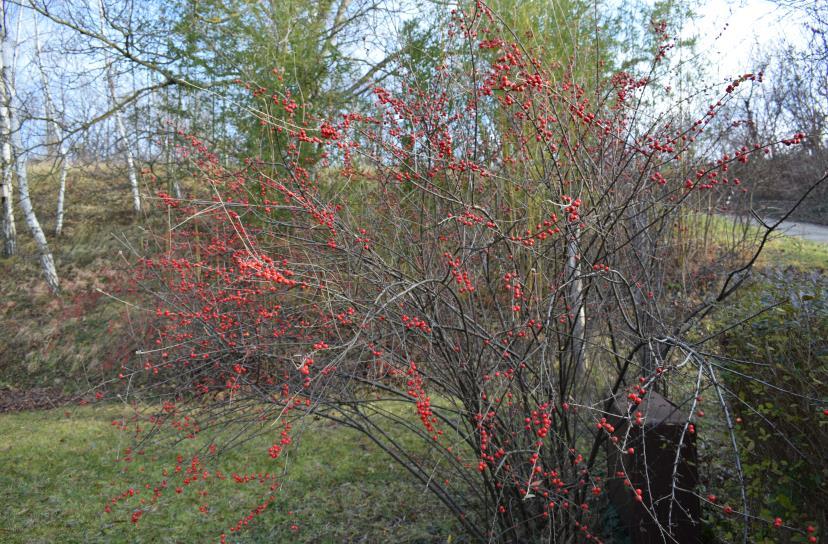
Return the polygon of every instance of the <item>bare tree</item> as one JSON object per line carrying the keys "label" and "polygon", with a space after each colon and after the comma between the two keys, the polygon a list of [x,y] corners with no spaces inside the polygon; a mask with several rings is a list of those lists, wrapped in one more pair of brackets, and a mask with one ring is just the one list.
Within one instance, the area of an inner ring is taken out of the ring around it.
{"label": "bare tree", "polygon": [[4,77],[0,89],[0,98],[4,106],[0,109],[2,118],[3,138],[8,144],[9,150],[13,156],[21,207],[26,222],[37,246],[44,275],[50,290],[56,294],[59,290],[59,282],[52,254],[31,202],[28,184],[26,151],[21,142],[19,114],[14,110],[19,106],[19,99],[17,95],[13,76],[15,64],[11,59],[15,56],[15,46],[12,42],[6,22],[8,13],[4,2],[0,10],[4,24],[0,36],[2,43],[2,59],[0,65]]}
{"label": "bare tree", "polygon": [[[114,109],[114,115],[119,136],[125,151],[127,164],[127,173],[132,194],[133,208],[136,213],[141,212],[141,199],[137,177],[134,156],[131,144],[128,138],[121,108]],[[110,100],[113,107],[117,105],[115,76],[113,70],[108,50],[104,48],[104,58],[106,65],[106,81]],[[100,21],[100,31],[101,35],[105,35],[105,22],[106,18],[103,1],[98,0],[98,5]]]}
{"label": "bare tree", "polygon": [[[2,136],[2,178],[0,178],[0,195],[3,205],[3,222],[4,256],[8,257],[16,254],[16,231],[14,217],[13,192],[13,162],[10,138],[11,130],[10,118],[5,97],[5,84],[3,84],[3,99],[0,103],[0,115]],[[8,70],[4,62],[0,62],[0,68],[2,72],[1,76],[3,83],[9,79]],[[3,22],[3,41],[5,45],[5,22]]]}
{"label": "bare tree", "polygon": [[43,64],[41,44],[35,19],[35,59],[41,78],[43,88],[45,116],[51,129],[51,133],[56,141],[58,160],[60,164],[59,187],[56,212],[55,235],[60,236],[62,231],[64,216],[64,206],[66,181],[69,164],[67,143],[63,136],[63,131],[57,119],[57,114],[51,94],[49,78]]}

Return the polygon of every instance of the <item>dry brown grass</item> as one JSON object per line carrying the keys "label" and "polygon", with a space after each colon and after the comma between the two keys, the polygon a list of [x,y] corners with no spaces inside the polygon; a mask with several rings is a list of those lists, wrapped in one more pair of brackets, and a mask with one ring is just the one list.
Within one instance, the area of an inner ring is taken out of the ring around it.
{"label": "dry brown grass", "polygon": [[[101,292],[115,292],[126,285],[125,270],[130,261],[122,239],[139,244],[147,235],[146,225],[154,218],[146,213],[139,216],[133,213],[126,178],[116,169],[98,165],[71,170],[68,177],[64,231],[60,238],[54,235],[57,194],[57,172],[50,164],[43,163],[30,166],[30,181],[33,203],[54,255],[63,293],[57,298],[50,294],[40,272],[37,251],[19,212],[17,217],[18,255],[0,259],[0,375],[0,388],[57,387],[75,391],[97,384],[131,347],[131,336],[125,325],[125,306]],[[151,194],[155,189],[145,185],[142,192]]]}

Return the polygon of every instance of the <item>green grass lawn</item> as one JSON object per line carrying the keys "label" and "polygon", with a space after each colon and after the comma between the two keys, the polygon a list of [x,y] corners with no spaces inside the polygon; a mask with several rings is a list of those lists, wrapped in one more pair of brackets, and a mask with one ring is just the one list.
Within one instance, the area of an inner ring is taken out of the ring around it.
{"label": "green grass lawn", "polygon": [[789,236],[780,235],[774,237],[768,244],[759,259],[760,266],[790,266],[803,271],[817,270],[828,271],[828,244],[820,243]]}
{"label": "green grass lawn", "polygon": [[[828,270],[828,244],[821,243],[783,234],[782,231],[775,231],[769,238],[756,262],[758,268],[790,267],[803,272]],[[764,229],[757,225],[746,224],[745,220],[721,215],[689,214],[684,219],[699,239],[705,238],[721,249],[729,248],[741,243],[746,257],[751,255],[760,242]]]}
{"label": "green grass lawn", "polygon": [[[1,415],[0,427],[0,543],[148,542],[218,542],[220,535],[258,505],[268,488],[256,482],[238,485],[232,478],[189,484],[179,496],[174,493],[175,475],[167,477],[169,488],[156,503],[139,504],[153,494],[143,486],[160,484],[164,467],[172,471],[176,463],[173,451],[153,457],[136,455],[131,463],[115,460],[131,444],[131,434],[116,430],[111,421],[130,414],[130,408],[112,403]],[[211,471],[250,473],[278,472],[281,488],[275,501],[243,533],[227,533],[229,542],[457,542],[457,526],[428,493],[359,433],[321,420],[310,423],[282,462],[272,460],[266,452],[273,438],[257,438],[220,457],[217,465],[206,467]],[[131,488],[141,492],[104,513],[108,500]],[[131,521],[132,513],[139,508],[145,512],[136,525]],[[206,513],[198,509],[206,504]]]}

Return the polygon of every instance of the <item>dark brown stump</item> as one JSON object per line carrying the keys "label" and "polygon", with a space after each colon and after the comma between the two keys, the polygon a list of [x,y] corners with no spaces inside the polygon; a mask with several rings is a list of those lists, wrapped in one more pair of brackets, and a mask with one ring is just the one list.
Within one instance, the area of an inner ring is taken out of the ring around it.
{"label": "dark brown stump", "polygon": [[[701,541],[700,501],[693,491],[698,482],[697,460],[694,435],[687,432],[682,436],[687,414],[686,407],[681,413],[676,406],[659,394],[650,391],[641,404],[630,409],[632,425],[623,453],[615,444],[609,443],[608,452],[609,480],[607,484],[610,501],[617,514],[619,522],[617,529],[628,536],[631,543],[640,544],[671,542],[693,544]],[[613,435],[623,440],[630,422],[625,418],[609,418],[615,429]],[[618,401],[616,411],[626,414],[627,400]],[[644,418],[643,426],[635,424],[636,412],[641,412]],[[632,485],[626,485],[623,477],[615,475],[624,470]],[[676,453],[680,440],[682,444],[677,466]],[[642,489],[641,501],[636,500],[636,489]],[[628,448],[634,448],[634,454],[627,453]]]}

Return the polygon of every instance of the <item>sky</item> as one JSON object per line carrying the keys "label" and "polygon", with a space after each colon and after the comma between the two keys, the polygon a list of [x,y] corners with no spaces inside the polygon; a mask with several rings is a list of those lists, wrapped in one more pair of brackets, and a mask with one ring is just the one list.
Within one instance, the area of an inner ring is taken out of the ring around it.
{"label": "sky", "polygon": [[[728,79],[737,74],[753,71],[757,54],[762,50],[769,50],[770,46],[784,38],[800,48],[807,45],[807,36],[804,30],[801,14],[789,8],[784,8],[767,0],[719,0],[707,1],[701,0],[696,12],[701,16],[692,27],[685,30],[684,35],[688,35],[694,32],[699,36],[698,49],[709,61],[710,75],[717,79]],[[808,0],[803,0],[802,5],[807,4]]]}

